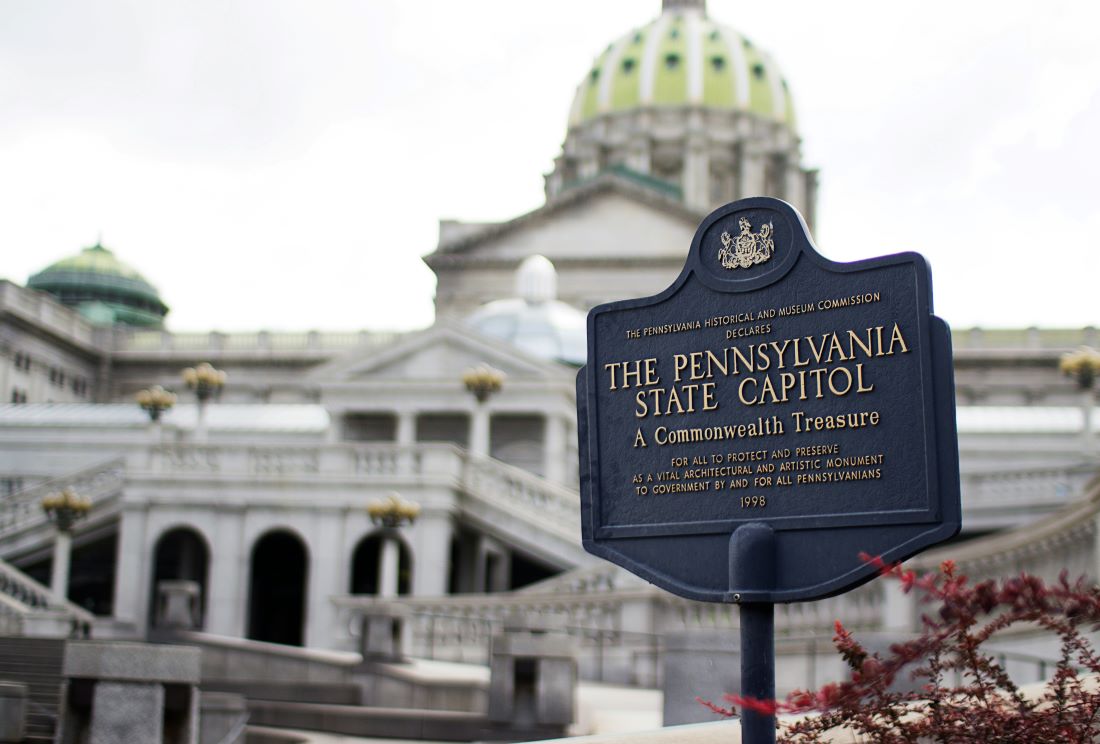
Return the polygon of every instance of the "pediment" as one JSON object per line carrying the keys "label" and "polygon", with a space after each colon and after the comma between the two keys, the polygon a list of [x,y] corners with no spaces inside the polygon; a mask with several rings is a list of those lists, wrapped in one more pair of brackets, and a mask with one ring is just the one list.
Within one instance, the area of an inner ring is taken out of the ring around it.
{"label": "pediment", "polygon": [[455,263],[484,262],[514,263],[530,255],[541,254],[557,265],[602,259],[661,260],[682,260],[694,235],[700,216],[683,206],[612,179],[552,202],[537,210],[507,222],[464,230],[451,228],[456,238],[441,244],[437,251],[424,259],[433,267]]}
{"label": "pediment", "polygon": [[482,364],[486,364],[505,373],[512,380],[541,380],[571,377],[575,372],[568,367],[536,358],[502,342],[487,338],[456,323],[439,323],[426,330],[405,335],[388,347],[353,350],[314,371],[311,375],[312,380],[320,385],[330,384],[396,380],[404,382],[453,382],[459,379],[465,370]]}

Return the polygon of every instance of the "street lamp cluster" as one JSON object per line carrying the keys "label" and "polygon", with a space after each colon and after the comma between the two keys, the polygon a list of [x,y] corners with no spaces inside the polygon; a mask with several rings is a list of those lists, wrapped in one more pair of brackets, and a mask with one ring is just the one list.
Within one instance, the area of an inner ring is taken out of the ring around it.
{"label": "street lamp cluster", "polygon": [[1083,449],[1086,456],[1093,456],[1093,414],[1096,403],[1094,383],[1100,374],[1100,351],[1089,347],[1082,347],[1075,351],[1064,354],[1060,360],[1059,369],[1066,376],[1072,378],[1081,392],[1083,421],[1082,434]]}
{"label": "street lamp cluster", "polygon": [[49,520],[57,526],[58,530],[66,532],[70,531],[75,523],[86,516],[91,508],[91,500],[78,494],[75,490],[67,487],[58,493],[48,495],[42,499],[41,505]]}
{"label": "street lamp cluster", "polygon": [[148,415],[152,422],[158,422],[162,413],[172,408],[178,400],[176,394],[164,389],[159,384],[150,388],[142,390],[135,396],[138,404]]}
{"label": "street lamp cluster", "polygon": [[413,523],[420,514],[421,509],[418,504],[403,499],[396,493],[391,493],[385,499],[370,503],[367,507],[368,514],[375,525],[382,527],[378,582],[378,596],[384,599],[397,597],[399,587],[398,578],[400,554],[397,529],[404,525]]}
{"label": "street lamp cluster", "polygon": [[205,362],[193,367],[188,367],[182,371],[183,380],[187,387],[195,392],[200,404],[204,403],[210,398],[219,395],[226,382],[227,374],[223,371],[215,368],[210,364]]}
{"label": "street lamp cluster", "polygon": [[367,510],[373,524],[389,529],[393,529],[408,524],[412,524],[420,514],[421,509],[419,505],[413,502],[403,500],[397,493],[391,493],[384,500],[372,502],[368,505]]}
{"label": "street lamp cluster", "polygon": [[504,372],[482,364],[464,372],[462,380],[467,390],[474,395],[478,403],[484,403],[492,394],[500,391],[506,376]]}
{"label": "street lamp cluster", "polygon": [[72,530],[76,522],[86,517],[92,506],[90,499],[80,495],[72,488],[66,487],[58,493],[50,494],[42,499],[41,505],[49,520],[57,526],[57,537],[54,544],[50,588],[56,602],[64,602],[67,598],[70,565]]}
{"label": "street lamp cluster", "polygon": [[1064,354],[1061,358],[1059,368],[1064,375],[1073,379],[1081,390],[1087,390],[1092,388],[1097,377],[1100,373],[1100,351],[1089,347],[1082,347],[1075,351]]}

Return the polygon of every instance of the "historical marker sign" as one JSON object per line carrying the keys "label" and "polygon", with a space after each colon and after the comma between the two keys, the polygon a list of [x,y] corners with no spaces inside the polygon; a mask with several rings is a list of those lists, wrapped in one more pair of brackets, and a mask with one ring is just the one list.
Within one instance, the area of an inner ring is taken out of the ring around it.
{"label": "historical marker sign", "polygon": [[[958,463],[950,337],[946,323],[932,315],[930,271],[923,257],[907,252],[843,265],[817,254],[801,216],[785,202],[757,197],[721,207],[705,219],[695,235],[683,272],[661,295],[597,306],[588,317],[588,365],[578,374],[583,538],[586,548],[681,596],[708,601],[782,602],[820,598],[850,589],[875,574],[858,556],[863,552],[898,561],[956,534],[960,520]],[[763,571],[746,564],[759,560]]]}

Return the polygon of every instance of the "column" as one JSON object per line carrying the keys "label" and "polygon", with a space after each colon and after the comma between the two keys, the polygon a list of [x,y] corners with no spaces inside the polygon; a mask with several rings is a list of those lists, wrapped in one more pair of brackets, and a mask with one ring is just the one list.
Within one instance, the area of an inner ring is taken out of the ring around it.
{"label": "column", "polygon": [[335,595],[347,594],[348,586],[342,580],[344,573],[342,565],[347,559],[342,540],[342,511],[327,511],[314,522],[314,529],[304,534],[309,564],[307,576],[304,641],[308,647],[333,648],[335,644],[334,631],[337,612],[330,598]]}
{"label": "column", "polygon": [[469,443],[470,454],[481,457],[488,457],[490,453],[490,416],[487,404],[477,403],[471,415],[471,423]]}
{"label": "column", "polygon": [[395,438],[398,446],[402,448],[398,455],[399,466],[401,473],[411,473],[415,455],[412,448],[416,441],[416,411],[400,411],[397,415]]}
{"label": "column", "polygon": [[1092,578],[1094,583],[1100,583],[1100,513],[1094,519],[1093,551]]}
{"label": "column", "polygon": [[692,207],[704,210],[710,208],[709,189],[709,155],[705,135],[701,133],[690,133],[687,137],[684,159],[682,183],[683,197],[685,204]]}
{"label": "column", "polygon": [[247,572],[249,568],[248,547],[242,544],[243,507],[222,507],[217,510],[208,572],[207,605],[207,630],[212,633],[243,638],[245,632],[245,617],[248,598]]}
{"label": "column", "polygon": [[543,471],[547,480],[556,484],[562,484],[566,483],[567,461],[567,428],[565,419],[559,415],[549,414],[545,416],[544,447],[544,462]]}
{"label": "column", "polygon": [[740,161],[741,174],[741,193],[737,196],[741,198],[762,195],[765,189],[765,174],[766,166],[764,154],[757,149],[746,146],[743,151],[743,156]]}
{"label": "column", "polygon": [[337,443],[341,440],[342,434],[343,419],[347,411],[340,409],[330,409],[327,410],[329,418],[329,425],[325,433],[325,442],[329,444],[333,444]]}
{"label": "column", "polygon": [[380,536],[381,542],[381,557],[379,563],[379,576],[378,580],[379,592],[379,597],[383,599],[391,599],[398,596],[398,576],[400,551],[398,537],[387,530],[382,532]]}
{"label": "column", "polygon": [[578,149],[578,179],[583,180],[592,178],[599,174],[599,161],[597,149],[594,145],[587,144]]}
{"label": "column", "polygon": [[1095,390],[1091,386],[1082,390],[1082,412],[1083,416],[1082,423],[1082,452],[1087,457],[1091,456],[1094,451],[1093,445],[1094,413],[1096,402]]}
{"label": "column", "polygon": [[650,143],[647,137],[635,137],[628,145],[626,160],[626,166],[633,171],[644,174],[651,174],[651,166]]}
{"label": "column", "polygon": [[412,558],[412,595],[417,596],[442,596],[447,593],[450,570],[450,551],[453,534],[453,528],[450,515],[447,511],[440,509],[425,509],[407,533],[410,537],[414,548]]}
{"label": "column", "polygon": [[197,403],[197,415],[194,433],[194,442],[197,444],[204,444],[208,441],[206,416],[207,412],[207,404],[204,400]]}
{"label": "column", "polygon": [[399,445],[411,445],[416,443],[416,411],[401,411],[397,414],[396,441]]}
{"label": "column", "polygon": [[71,533],[67,530],[58,529],[57,531],[53,553],[51,579],[50,588],[54,598],[59,603],[64,603],[67,599],[71,553]]}
{"label": "column", "polygon": [[146,596],[149,579],[145,571],[147,559],[145,547],[147,526],[147,514],[141,507],[124,506],[119,525],[119,532],[115,568],[114,601],[114,616],[120,621],[133,623],[139,633],[143,634],[147,621],[147,609]]}
{"label": "column", "polygon": [[915,624],[917,617],[916,594],[911,591],[907,593],[903,591],[898,581],[879,579],[883,586],[883,630],[901,633],[911,633],[916,629]]}

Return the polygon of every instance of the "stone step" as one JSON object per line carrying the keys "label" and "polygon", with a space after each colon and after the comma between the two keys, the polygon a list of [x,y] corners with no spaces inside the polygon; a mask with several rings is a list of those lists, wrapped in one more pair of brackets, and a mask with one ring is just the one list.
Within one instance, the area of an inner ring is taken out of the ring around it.
{"label": "stone step", "polygon": [[52,742],[55,728],[55,721],[61,697],[62,669],[65,641],[60,639],[0,638],[0,679],[13,681],[27,685],[30,708],[27,715],[27,741],[40,742]]}

